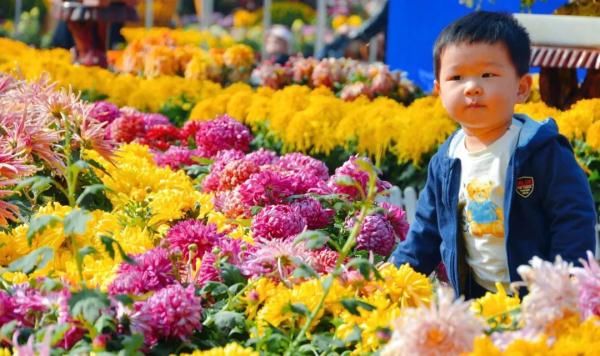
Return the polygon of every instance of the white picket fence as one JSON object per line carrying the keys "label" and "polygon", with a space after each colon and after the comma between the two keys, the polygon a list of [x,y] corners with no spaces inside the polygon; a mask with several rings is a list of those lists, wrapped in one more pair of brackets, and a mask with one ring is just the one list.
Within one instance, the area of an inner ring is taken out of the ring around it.
{"label": "white picket fence", "polygon": [[[412,187],[408,187],[403,190],[396,186],[395,186],[390,189],[389,196],[379,198],[380,201],[386,201],[392,204],[402,207],[406,211],[408,223],[412,223],[414,221],[418,197],[418,193],[416,189]],[[596,237],[597,241],[595,254],[597,259],[600,259],[600,224],[596,224]]]}

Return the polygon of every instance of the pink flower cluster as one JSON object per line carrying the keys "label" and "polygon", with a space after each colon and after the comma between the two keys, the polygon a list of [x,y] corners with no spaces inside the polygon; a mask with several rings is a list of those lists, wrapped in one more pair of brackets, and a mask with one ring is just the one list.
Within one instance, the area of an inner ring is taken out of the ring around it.
{"label": "pink flower cluster", "polygon": [[262,63],[253,71],[253,77],[263,86],[267,86],[278,90],[288,85],[295,84],[309,85],[314,88],[324,86],[336,90],[341,87],[339,93],[341,98],[345,100],[353,100],[361,95],[371,98],[379,96],[399,96],[400,92],[408,94],[414,91],[414,85],[396,73],[391,72],[388,66],[382,63],[367,64],[352,59],[342,58],[338,59],[330,58],[319,60],[313,58],[292,57],[283,65],[267,61]]}
{"label": "pink flower cluster", "polygon": [[[361,169],[357,163],[358,159],[370,164],[369,160],[357,156],[353,156],[340,167],[335,170],[335,174],[331,176],[327,183],[332,192],[339,194],[345,195],[354,200],[364,198],[368,191],[369,173]],[[392,187],[390,183],[377,178],[376,183],[377,192],[382,192]]]}
{"label": "pink flower cluster", "polygon": [[122,263],[119,267],[115,280],[109,285],[108,289],[110,294],[142,294],[151,291],[159,290],[176,282],[173,265],[169,257],[169,252],[162,248],[155,248],[144,253],[134,257],[135,264]]}
{"label": "pink flower cluster", "polygon": [[145,337],[146,344],[151,345],[155,344],[160,340],[171,340],[176,339],[187,340],[192,336],[194,332],[201,330],[201,318],[202,308],[200,298],[195,295],[195,289],[192,285],[186,288],[178,284],[174,284],[158,291],[145,301],[136,303],[135,307],[135,311],[132,316],[132,329],[136,332],[142,333]]}

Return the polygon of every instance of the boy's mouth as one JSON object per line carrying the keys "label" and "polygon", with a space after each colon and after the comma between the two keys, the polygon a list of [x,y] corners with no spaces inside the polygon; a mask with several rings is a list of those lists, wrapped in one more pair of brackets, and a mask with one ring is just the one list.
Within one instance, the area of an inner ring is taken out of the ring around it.
{"label": "boy's mouth", "polygon": [[466,105],[467,108],[472,109],[482,108],[486,106],[485,105],[478,103],[470,103]]}

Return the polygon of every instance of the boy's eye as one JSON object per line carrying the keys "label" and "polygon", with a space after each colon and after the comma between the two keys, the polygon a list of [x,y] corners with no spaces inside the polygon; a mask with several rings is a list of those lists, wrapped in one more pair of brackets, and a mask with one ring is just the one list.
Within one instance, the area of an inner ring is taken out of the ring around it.
{"label": "boy's eye", "polygon": [[452,75],[454,76],[450,76],[448,79],[449,81],[453,81],[460,80],[461,78],[461,76],[459,75]]}
{"label": "boy's eye", "polygon": [[491,73],[483,73],[482,77],[484,78],[488,78],[496,76],[495,74]]}

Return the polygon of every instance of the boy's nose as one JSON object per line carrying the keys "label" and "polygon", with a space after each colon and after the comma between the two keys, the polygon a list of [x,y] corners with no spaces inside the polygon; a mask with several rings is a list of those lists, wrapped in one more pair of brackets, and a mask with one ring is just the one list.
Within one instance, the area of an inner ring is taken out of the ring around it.
{"label": "boy's nose", "polygon": [[482,94],[482,89],[480,85],[476,82],[474,81],[470,81],[465,84],[464,93],[467,96],[477,96]]}

